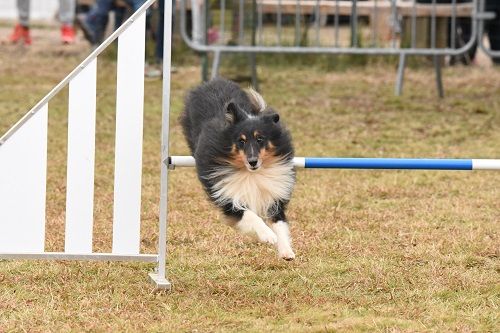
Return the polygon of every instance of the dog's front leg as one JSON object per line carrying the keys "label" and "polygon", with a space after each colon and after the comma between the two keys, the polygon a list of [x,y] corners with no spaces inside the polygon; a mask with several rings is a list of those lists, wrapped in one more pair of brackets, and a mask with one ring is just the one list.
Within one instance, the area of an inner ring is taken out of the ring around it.
{"label": "dog's front leg", "polygon": [[225,210],[225,214],[230,218],[231,222],[231,226],[233,227],[241,233],[256,236],[260,242],[265,243],[273,244],[273,245],[277,244],[278,239],[275,233],[266,224],[259,216],[250,210],[241,210],[237,211],[231,210]]}
{"label": "dog's front leg", "polygon": [[285,206],[284,204],[279,204],[278,210],[272,218],[272,228],[277,236],[277,241],[276,245],[278,252],[279,257],[289,261],[295,259],[295,254],[291,246],[291,239],[288,222],[286,222],[286,217],[284,212]]}
{"label": "dog's front leg", "polygon": [[273,221],[272,228],[277,236],[277,241],[276,245],[278,252],[279,257],[289,261],[294,259],[295,255],[293,250],[291,246],[291,239],[290,235],[288,222],[281,220]]}

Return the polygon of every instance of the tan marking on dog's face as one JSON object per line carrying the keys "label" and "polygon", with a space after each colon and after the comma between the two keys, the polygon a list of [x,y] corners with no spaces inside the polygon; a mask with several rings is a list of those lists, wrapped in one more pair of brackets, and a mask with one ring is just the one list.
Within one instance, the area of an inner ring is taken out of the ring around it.
{"label": "tan marking on dog's face", "polygon": [[269,142],[266,148],[262,148],[259,153],[259,156],[262,160],[262,165],[265,166],[269,166],[279,161],[280,159],[279,157],[275,155],[275,148],[273,144]]}
{"label": "tan marking on dog's face", "polygon": [[240,135],[240,140],[246,141],[247,139],[245,135],[243,134]]}
{"label": "tan marking on dog's face", "polygon": [[254,131],[253,136],[255,137],[253,138],[258,138],[260,136],[260,132],[258,131]]}
{"label": "tan marking on dog's face", "polygon": [[227,159],[220,157],[217,158],[217,161],[222,164],[228,164],[233,165],[233,156],[239,155],[238,154],[238,149],[236,144],[232,144],[231,149],[230,157],[231,158]]}
{"label": "tan marking on dog's face", "polygon": [[233,144],[231,153],[230,158],[226,161],[234,167],[239,169],[240,168],[245,168],[246,166],[245,167],[246,156],[243,150],[238,149],[236,145],[234,144]]}

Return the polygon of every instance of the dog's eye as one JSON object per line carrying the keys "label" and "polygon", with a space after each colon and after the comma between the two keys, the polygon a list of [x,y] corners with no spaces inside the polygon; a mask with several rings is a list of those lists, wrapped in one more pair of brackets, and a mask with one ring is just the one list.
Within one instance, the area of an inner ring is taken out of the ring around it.
{"label": "dog's eye", "polygon": [[262,143],[264,140],[264,138],[262,137],[257,137],[256,140],[258,143]]}
{"label": "dog's eye", "polygon": [[241,146],[244,146],[246,142],[244,139],[241,139],[238,141]]}

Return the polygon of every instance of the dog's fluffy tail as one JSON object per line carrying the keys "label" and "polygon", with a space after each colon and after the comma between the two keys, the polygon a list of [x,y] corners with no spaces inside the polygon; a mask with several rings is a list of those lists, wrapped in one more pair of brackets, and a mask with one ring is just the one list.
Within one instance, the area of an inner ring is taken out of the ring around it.
{"label": "dog's fluffy tail", "polygon": [[261,95],[255,90],[251,87],[249,87],[246,91],[247,94],[252,104],[255,108],[257,112],[262,112],[266,109],[267,105],[265,101]]}

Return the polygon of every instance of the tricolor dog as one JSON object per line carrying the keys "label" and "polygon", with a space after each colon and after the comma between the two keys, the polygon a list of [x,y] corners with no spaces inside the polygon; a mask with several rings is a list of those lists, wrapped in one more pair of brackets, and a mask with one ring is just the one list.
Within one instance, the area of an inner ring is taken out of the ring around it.
{"label": "tricolor dog", "polygon": [[267,106],[261,95],[252,89],[244,91],[236,83],[220,78],[203,84],[191,91],[186,98],[185,108],[181,118],[182,127],[190,149],[195,159],[198,176],[211,200],[221,208],[231,226],[243,233],[255,235],[262,242],[276,245],[279,257],[288,260],[293,260],[295,255],[292,249],[288,223],[285,214],[286,207],[290,199],[295,181],[295,170],[293,164],[294,152],[290,135],[282,123],[278,114],[271,108]]}

